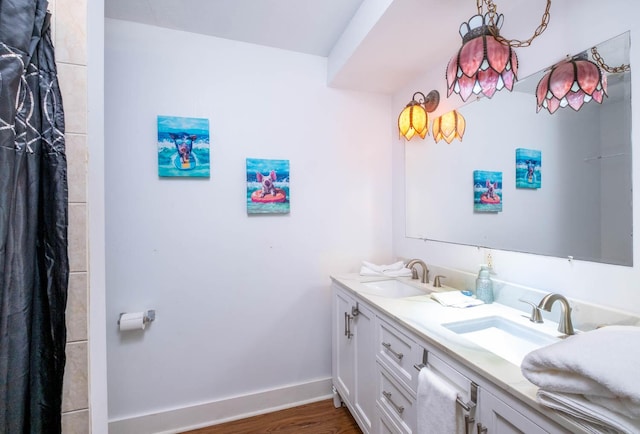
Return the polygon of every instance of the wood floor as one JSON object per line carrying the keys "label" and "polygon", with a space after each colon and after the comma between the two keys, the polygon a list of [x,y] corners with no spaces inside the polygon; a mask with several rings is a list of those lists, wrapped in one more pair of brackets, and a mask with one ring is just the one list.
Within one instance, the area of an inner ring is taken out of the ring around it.
{"label": "wood floor", "polygon": [[187,434],[251,434],[266,433],[289,434],[362,434],[346,407],[334,408],[332,399],[318,402],[271,413],[191,431]]}

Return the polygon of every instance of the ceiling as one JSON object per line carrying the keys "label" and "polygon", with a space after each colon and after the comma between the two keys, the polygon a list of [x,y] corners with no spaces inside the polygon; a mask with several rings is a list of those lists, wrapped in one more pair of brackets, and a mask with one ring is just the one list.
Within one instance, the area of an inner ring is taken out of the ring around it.
{"label": "ceiling", "polygon": [[107,17],[234,40],[326,57],[364,0],[170,0],[105,0],[105,13]]}
{"label": "ceiling", "polygon": [[[443,63],[460,47],[459,25],[477,12],[475,1],[469,0],[202,0],[105,0],[105,13],[106,17],[240,41],[320,56],[328,57],[328,85],[335,87],[385,93],[393,93],[425,73],[434,62]],[[500,12],[504,13],[510,9],[523,5],[526,0],[510,0]]]}

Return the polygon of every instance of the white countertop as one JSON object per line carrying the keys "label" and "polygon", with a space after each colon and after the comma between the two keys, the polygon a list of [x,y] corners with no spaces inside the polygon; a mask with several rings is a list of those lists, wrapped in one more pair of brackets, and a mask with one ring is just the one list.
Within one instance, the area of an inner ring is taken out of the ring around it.
{"label": "white countertop", "polygon": [[[465,308],[446,307],[431,299],[429,294],[394,299],[368,294],[367,287],[362,283],[392,279],[384,276],[361,276],[357,274],[332,276],[333,281],[367,301],[373,307],[390,317],[434,347],[465,366],[507,393],[527,405],[539,411],[551,419],[575,433],[581,430],[569,420],[537,403],[536,398],[537,386],[531,383],[522,375],[520,367],[479,346],[472,341],[442,326],[447,323],[490,316],[499,316],[546,333],[552,336],[563,336],[557,330],[557,324],[545,320],[545,324],[534,324],[529,321],[527,315],[522,311],[497,303],[488,304]],[[434,287],[418,283],[408,278],[395,278],[406,283],[432,291]],[[444,287],[437,290],[454,290]]]}

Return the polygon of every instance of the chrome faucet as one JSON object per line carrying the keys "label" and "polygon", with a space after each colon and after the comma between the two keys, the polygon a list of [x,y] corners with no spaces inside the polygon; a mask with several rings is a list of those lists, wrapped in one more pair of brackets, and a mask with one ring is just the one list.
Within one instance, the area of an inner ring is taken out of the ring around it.
{"label": "chrome faucet", "polygon": [[558,327],[558,331],[567,335],[571,335],[575,334],[572,323],[571,316],[571,307],[567,299],[560,294],[550,293],[543,297],[537,307],[550,313],[553,303],[560,300],[562,310]]}
{"label": "chrome faucet", "polygon": [[427,284],[425,283],[429,283],[429,271],[426,265],[422,260],[418,259],[412,259],[405,265],[408,269],[412,270],[412,279],[418,279],[417,270],[413,267],[418,263],[422,268],[422,273],[421,282]]}

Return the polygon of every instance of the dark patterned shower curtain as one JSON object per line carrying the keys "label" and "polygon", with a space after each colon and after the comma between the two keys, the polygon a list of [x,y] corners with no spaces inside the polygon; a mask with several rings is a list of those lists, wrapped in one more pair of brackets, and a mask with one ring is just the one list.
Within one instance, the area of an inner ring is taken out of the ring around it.
{"label": "dark patterned shower curtain", "polygon": [[65,313],[69,269],[67,251],[67,186],[63,112],[50,33],[47,0],[0,0],[0,433],[60,433],[62,384],[65,361]]}

